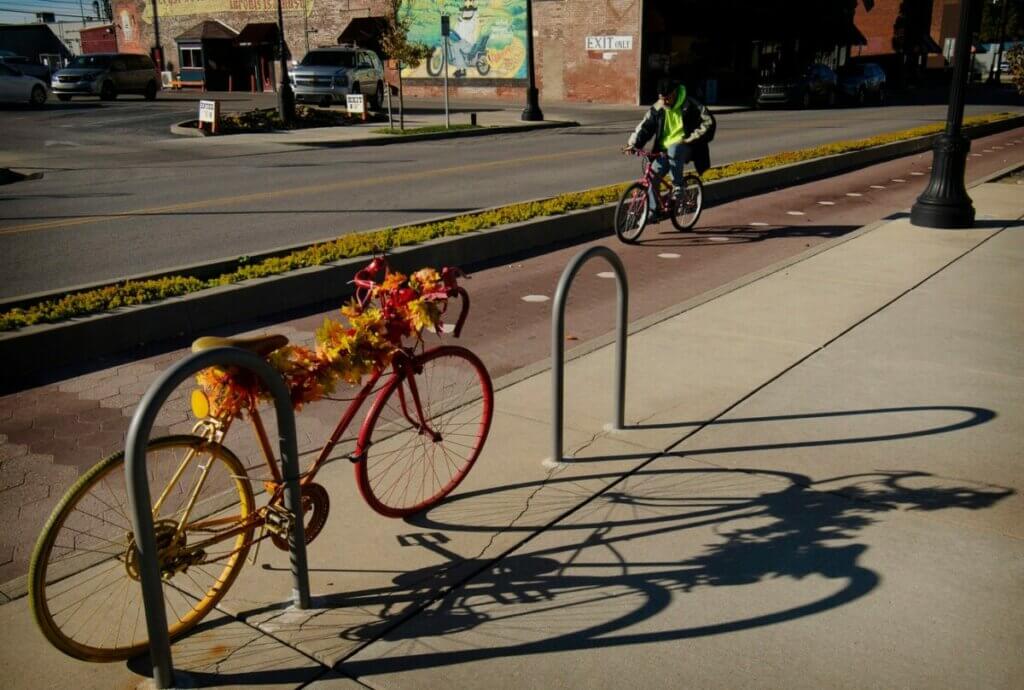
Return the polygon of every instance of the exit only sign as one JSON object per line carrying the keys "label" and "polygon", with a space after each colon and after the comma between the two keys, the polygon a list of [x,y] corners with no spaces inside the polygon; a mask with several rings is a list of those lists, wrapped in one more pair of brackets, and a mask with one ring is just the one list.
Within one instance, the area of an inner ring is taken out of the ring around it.
{"label": "exit only sign", "polygon": [[629,50],[633,50],[633,36],[586,36],[586,51],[608,51]]}

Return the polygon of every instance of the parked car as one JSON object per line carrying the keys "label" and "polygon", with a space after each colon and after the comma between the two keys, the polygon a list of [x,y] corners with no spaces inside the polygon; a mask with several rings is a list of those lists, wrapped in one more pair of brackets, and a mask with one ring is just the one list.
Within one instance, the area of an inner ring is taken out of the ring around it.
{"label": "parked car", "polygon": [[28,103],[37,107],[43,105],[47,99],[47,91],[46,84],[37,78],[22,73],[4,62],[0,62],[0,101],[9,102]]}
{"label": "parked car", "polygon": [[149,56],[137,54],[112,53],[82,55],[75,57],[68,66],[54,73],[50,84],[58,99],[68,102],[74,96],[98,96],[104,100],[112,100],[121,94],[141,94],[149,101],[156,98],[160,83],[155,64]]}
{"label": "parked car", "polygon": [[845,101],[863,105],[870,100],[879,104],[883,104],[885,99],[886,77],[884,70],[878,65],[874,63],[863,63],[859,64],[849,64],[839,69],[838,74],[838,81],[839,91]]}
{"label": "parked car", "polygon": [[6,64],[26,75],[48,82],[51,75],[50,68],[46,65],[33,61],[26,57],[12,54],[6,54],[4,50],[5,54],[0,55],[0,63]]}
{"label": "parked car", "polygon": [[786,78],[776,78],[758,84],[756,106],[781,105],[789,104],[809,107],[816,102],[834,105],[836,101],[837,77],[834,71],[825,65],[815,63],[797,75]]}
{"label": "parked car", "polygon": [[326,106],[336,102],[345,102],[345,95],[361,93],[366,96],[368,107],[380,108],[384,97],[384,72],[381,60],[373,51],[352,46],[340,45],[310,50],[291,73],[290,77],[296,100],[300,102],[311,102]]}

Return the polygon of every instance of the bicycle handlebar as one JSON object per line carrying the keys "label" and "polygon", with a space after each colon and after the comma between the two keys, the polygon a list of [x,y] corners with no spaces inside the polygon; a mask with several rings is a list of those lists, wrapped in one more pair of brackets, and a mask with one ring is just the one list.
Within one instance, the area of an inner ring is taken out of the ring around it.
{"label": "bicycle handlebar", "polygon": [[[447,267],[442,270],[441,275],[444,288],[444,296],[449,299],[456,297],[461,298],[462,306],[453,331],[453,336],[458,338],[468,316],[470,304],[469,294],[462,286],[457,285],[457,278],[464,274],[456,267]],[[355,273],[353,282],[356,286],[356,299],[364,308],[372,296],[373,290],[377,284],[374,279],[379,274],[388,270],[389,266],[386,257],[376,257],[364,268]]]}

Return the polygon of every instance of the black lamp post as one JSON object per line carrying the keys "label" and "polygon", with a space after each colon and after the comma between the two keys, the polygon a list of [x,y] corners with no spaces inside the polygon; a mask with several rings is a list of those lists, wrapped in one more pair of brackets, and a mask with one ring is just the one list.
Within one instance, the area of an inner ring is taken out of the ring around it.
{"label": "black lamp post", "polygon": [[945,133],[935,139],[931,177],[927,187],[911,209],[911,224],[919,226],[937,228],[967,228],[973,225],[975,210],[964,184],[965,165],[971,142],[961,134],[971,37],[970,22],[972,0],[961,0],[958,32],[955,48],[955,59]]}
{"label": "black lamp post", "polygon": [[532,11],[532,0],[526,0],[526,7],[527,58],[528,62],[528,84],[526,92],[526,106],[522,112],[521,119],[525,121],[543,121],[543,114],[539,106],[538,91],[536,87]]}
{"label": "black lamp post", "polygon": [[157,65],[158,69],[162,71],[164,68],[164,59],[160,37],[158,9],[157,8],[157,0],[152,0],[153,16],[154,38],[155,42],[151,57]]}
{"label": "black lamp post", "polygon": [[285,39],[283,23],[282,0],[278,0],[277,6],[279,37],[280,71],[280,83],[278,87],[278,110],[282,123],[286,126],[291,125],[294,120],[295,112],[294,95],[290,83],[287,64],[289,53]]}

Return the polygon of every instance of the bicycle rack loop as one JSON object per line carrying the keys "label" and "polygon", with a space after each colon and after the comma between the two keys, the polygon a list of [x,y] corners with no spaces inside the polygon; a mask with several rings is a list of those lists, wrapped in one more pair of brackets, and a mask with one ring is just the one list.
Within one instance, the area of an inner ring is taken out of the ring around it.
{"label": "bicycle rack loop", "polygon": [[572,281],[585,263],[591,259],[599,256],[605,259],[614,270],[617,285],[616,360],[614,401],[615,417],[611,428],[618,430],[624,429],[624,408],[626,365],[626,346],[628,310],[628,284],[624,267],[618,255],[606,246],[595,246],[580,253],[572,259],[563,272],[558,284],[552,311],[553,445],[552,462],[561,462],[563,455],[564,388],[564,338],[565,304]]}
{"label": "bicycle rack loop", "polygon": [[[173,681],[173,670],[161,579],[157,559],[153,517],[150,509],[151,499],[147,478],[146,447],[158,412],[168,397],[179,384],[190,376],[214,365],[233,365],[250,370],[260,378],[273,395],[278,425],[283,479],[285,483],[285,506],[294,515],[302,516],[299,481],[299,471],[294,412],[289,394],[282,379],[265,360],[250,352],[236,347],[218,347],[196,353],[177,363],[157,379],[143,397],[131,421],[126,442],[126,479],[132,522],[139,559],[140,580],[154,674],[153,680],[156,688],[171,688]],[[293,521],[293,529],[289,536],[293,582],[293,605],[300,610],[310,606],[308,574],[303,522],[301,518]]]}

